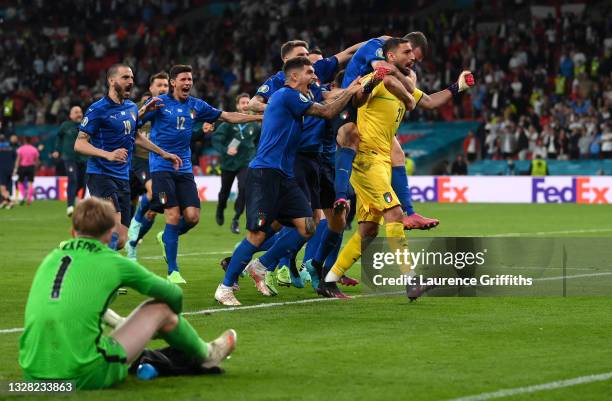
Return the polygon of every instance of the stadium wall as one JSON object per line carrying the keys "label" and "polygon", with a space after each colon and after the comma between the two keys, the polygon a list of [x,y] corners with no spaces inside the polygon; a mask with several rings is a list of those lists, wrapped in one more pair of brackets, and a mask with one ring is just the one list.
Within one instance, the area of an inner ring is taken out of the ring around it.
{"label": "stadium wall", "polygon": [[[412,198],[416,202],[462,203],[561,203],[606,204],[612,203],[612,176],[552,176],[542,177],[508,176],[413,176],[409,179]],[[66,200],[67,177],[35,177],[35,200]],[[201,201],[216,201],[221,183],[220,176],[195,176]],[[237,190],[236,181],[232,189],[232,198],[234,198]]]}

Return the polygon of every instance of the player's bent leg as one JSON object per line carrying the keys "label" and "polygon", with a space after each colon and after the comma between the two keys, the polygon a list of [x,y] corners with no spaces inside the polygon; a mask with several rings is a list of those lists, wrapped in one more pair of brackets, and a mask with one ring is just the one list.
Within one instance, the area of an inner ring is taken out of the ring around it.
{"label": "player's bent leg", "polygon": [[166,224],[163,232],[158,233],[157,239],[162,248],[163,255],[167,263],[168,269],[168,280],[177,284],[185,284],[186,282],[179,273],[179,268],[177,263],[178,245],[178,238],[180,234],[180,229],[179,225],[180,217],[180,210],[178,206],[173,206],[165,209],[164,212]]}
{"label": "player's bent leg", "polygon": [[338,214],[348,207],[348,191],[349,181],[352,170],[352,163],[355,158],[359,143],[359,132],[355,123],[350,122],[341,126],[338,131],[337,140],[340,147],[337,151],[336,160],[334,184],[334,188],[336,195],[336,199],[333,210]]}
{"label": "player's bent leg", "polygon": [[116,248],[113,248],[117,250],[123,249],[127,241],[128,233],[128,227],[124,225],[121,221],[122,220],[121,216],[122,214],[121,213],[117,213],[117,217],[118,223],[115,227],[115,231],[113,234],[117,233]]}
{"label": "player's bent leg", "polygon": [[428,218],[415,213],[412,203],[408,181],[408,179],[405,168],[405,155],[396,137],[393,142],[391,156],[392,164],[391,185],[398,198],[406,215],[402,218],[405,230],[418,229],[423,230],[433,228],[439,224],[439,220],[434,218]]}
{"label": "player's bent leg", "polygon": [[181,226],[181,235],[185,233],[195,226],[199,223],[200,215],[200,209],[195,207],[190,207],[185,208],[182,213],[183,213],[182,220],[180,224]]}
{"label": "player's bent leg", "polygon": [[178,316],[165,303],[154,301],[146,301],[138,307],[129,315],[124,323],[111,333],[111,337],[121,344],[125,351],[127,356],[127,361],[131,362],[137,358],[144,349],[146,345],[155,335],[158,331],[166,333],[171,331],[178,325]]}

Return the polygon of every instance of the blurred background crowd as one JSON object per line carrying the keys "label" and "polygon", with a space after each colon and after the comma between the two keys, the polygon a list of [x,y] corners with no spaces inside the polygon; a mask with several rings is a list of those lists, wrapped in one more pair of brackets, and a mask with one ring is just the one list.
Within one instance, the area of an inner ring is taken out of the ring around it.
{"label": "blurred background crowd", "polygon": [[[105,71],[113,62],[124,61],[133,66],[137,88],[133,95],[136,101],[146,89],[150,75],[180,62],[194,65],[194,94],[217,107],[232,110],[234,96],[241,91],[253,94],[258,86],[281,67],[279,46],[288,39],[301,39],[321,48],[327,57],[353,44],[383,34],[400,36],[418,29],[430,39],[430,53],[416,69],[420,88],[433,93],[453,83],[462,69],[469,69],[477,76],[477,87],[433,113],[416,109],[406,119],[413,121],[477,120],[483,123],[464,140],[464,154],[468,162],[479,159],[530,159],[537,155],[549,159],[612,158],[612,126],[609,119],[612,106],[612,4],[602,0],[569,5],[561,1],[401,1],[347,0],[239,1],[171,0],[11,1],[0,1],[0,101],[2,105],[2,131],[7,137],[23,125],[58,125],[67,118],[70,105],[79,104],[85,107],[105,93]],[[194,135],[194,147],[199,155],[212,147],[206,135]]]}

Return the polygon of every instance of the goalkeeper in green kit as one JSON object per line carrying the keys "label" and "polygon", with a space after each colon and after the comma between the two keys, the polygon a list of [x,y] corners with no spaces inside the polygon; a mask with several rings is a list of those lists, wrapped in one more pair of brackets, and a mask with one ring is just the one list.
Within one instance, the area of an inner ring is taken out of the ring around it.
{"label": "goalkeeper in green kit", "polygon": [[[48,380],[53,379],[74,380],[77,389],[97,389],[109,387],[121,382],[126,378],[130,364],[146,360],[167,374],[220,372],[219,364],[236,348],[236,332],[229,329],[211,343],[204,342],[190,324],[181,316],[182,304],[182,289],[153,274],[137,263],[126,258],[107,247],[115,224],[115,212],[112,203],[96,198],[89,198],[78,205],[72,217],[74,239],[63,242],[45,258],[36,272],[28,298],[25,314],[25,330],[20,339],[19,361],[26,380]],[[107,308],[120,287],[129,287],[153,299],[142,303],[125,320]],[[144,348],[154,336],[162,338],[170,345],[164,351],[149,351]],[[103,321],[116,326],[110,335],[103,335]]]}

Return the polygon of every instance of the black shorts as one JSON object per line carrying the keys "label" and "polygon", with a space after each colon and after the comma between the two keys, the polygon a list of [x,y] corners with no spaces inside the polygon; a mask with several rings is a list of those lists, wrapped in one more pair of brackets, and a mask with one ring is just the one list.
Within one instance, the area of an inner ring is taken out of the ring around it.
{"label": "black shorts", "polygon": [[247,230],[252,231],[265,231],[273,221],[277,220],[283,224],[290,225],[293,218],[313,217],[312,210],[304,193],[299,187],[295,178],[288,178],[279,171],[274,169],[249,168],[247,173],[246,192]]}
{"label": "black shorts", "polygon": [[28,181],[29,183],[33,183],[35,174],[35,166],[30,166],[24,167],[20,166],[17,171],[18,177],[18,182],[21,183]]}
{"label": "black shorts", "polygon": [[130,177],[130,184],[132,200],[146,192],[145,183],[151,179],[151,176],[149,170],[149,164],[148,160],[138,157],[134,157],[131,162]]}
{"label": "black shorts", "polygon": [[346,123],[356,123],[357,119],[357,110],[350,101],[345,108],[335,117],[331,121],[332,128],[333,132],[337,135],[338,130]]}
{"label": "black shorts", "polygon": [[320,159],[318,153],[297,153],[294,168],[295,178],[300,188],[301,188],[310,204],[312,210],[320,209],[321,208],[319,196],[320,192],[320,183],[319,179],[320,171]]}
{"label": "black shorts", "polygon": [[8,170],[4,171],[0,171],[0,186],[5,186],[10,192],[12,185],[12,170]]}
{"label": "black shorts", "polygon": [[320,186],[320,205],[322,209],[331,209],[336,199],[335,194],[334,182],[335,178],[335,168],[334,164],[326,161],[322,161],[320,165],[320,172],[319,176]]}
{"label": "black shorts", "polygon": [[87,179],[87,186],[89,191],[92,196],[107,199],[112,201],[115,207],[116,212],[121,213],[121,224],[126,227],[129,227],[131,219],[131,207],[129,181],[100,174],[88,174]]}
{"label": "black shorts", "polygon": [[192,173],[184,173],[165,171],[151,173],[153,197],[150,208],[154,211],[159,213],[163,213],[165,209],[173,207],[180,207],[181,211],[188,207],[193,207],[200,208],[200,201],[197,188],[194,177]]}

